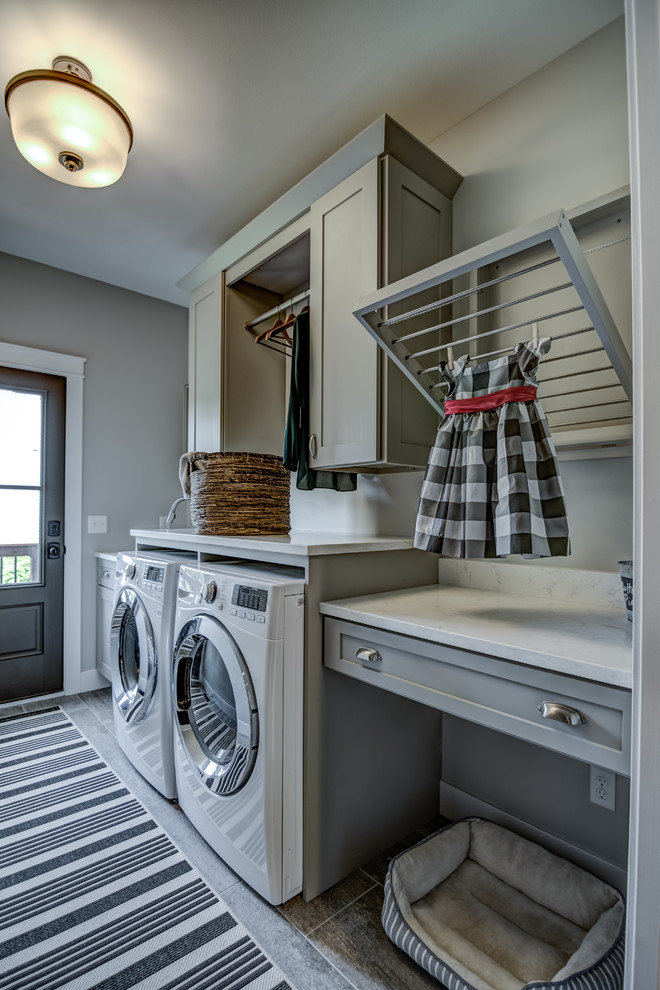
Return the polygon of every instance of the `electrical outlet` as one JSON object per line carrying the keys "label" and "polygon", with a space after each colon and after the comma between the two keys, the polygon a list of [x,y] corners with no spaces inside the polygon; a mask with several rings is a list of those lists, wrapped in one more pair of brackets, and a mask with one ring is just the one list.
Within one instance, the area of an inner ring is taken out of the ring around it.
{"label": "electrical outlet", "polygon": [[590,789],[589,793],[590,801],[603,807],[613,811],[615,810],[615,792],[616,776],[614,772],[596,766],[590,765]]}
{"label": "electrical outlet", "polygon": [[88,515],[88,534],[103,534],[108,532],[108,516],[98,516]]}

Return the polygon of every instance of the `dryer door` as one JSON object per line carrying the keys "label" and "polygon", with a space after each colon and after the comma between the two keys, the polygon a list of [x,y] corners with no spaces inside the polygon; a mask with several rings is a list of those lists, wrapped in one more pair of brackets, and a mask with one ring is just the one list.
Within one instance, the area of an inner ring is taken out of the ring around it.
{"label": "dryer door", "polygon": [[139,595],[132,588],[124,588],[121,592],[113,613],[111,627],[111,660],[113,668],[113,690],[115,703],[120,714],[127,723],[138,723],[146,717],[153,701],[157,678],[156,653],[153,631],[149,616]]}
{"label": "dryer door", "polygon": [[258,749],[258,717],[256,697],[247,665],[236,643],[220,622],[211,616],[200,615],[186,623],[177,638],[174,661],[174,692],[175,712],[180,738],[187,756],[206,787],[220,795],[234,794],[245,785],[253,769]]}

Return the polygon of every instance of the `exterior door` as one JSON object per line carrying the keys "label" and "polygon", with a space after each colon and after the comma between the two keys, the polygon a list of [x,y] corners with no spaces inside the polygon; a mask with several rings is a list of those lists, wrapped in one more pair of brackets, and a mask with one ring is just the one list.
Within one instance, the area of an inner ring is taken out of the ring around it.
{"label": "exterior door", "polygon": [[236,644],[220,623],[210,616],[198,616],[184,625],[175,647],[174,668],[175,716],[181,741],[187,756],[207,788],[221,795],[230,795],[241,789],[250,777],[256,760],[258,745],[258,716],[255,692],[247,666]]}
{"label": "exterior door", "polygon": [[19,700],[61,691],[63,686],[64,460],[66,378],[0,367],[0,702]]}

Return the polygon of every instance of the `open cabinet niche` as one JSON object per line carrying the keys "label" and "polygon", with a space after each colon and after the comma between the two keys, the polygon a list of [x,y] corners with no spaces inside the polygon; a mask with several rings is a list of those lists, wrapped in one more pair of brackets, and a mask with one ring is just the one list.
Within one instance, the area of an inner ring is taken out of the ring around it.
{"label": "open cabinet niche", "polygon": [[[246,326],[266,313],[308,290],[310,273],[310,234],[308,226],[303,218],[225,271],[225,322],[223,338],[222,424],[221,433],[222,449],[226,451],[244,451],[282,455],[289,393],[290,351],[277,337],[277,346],[256,343],[257,335],[272,326],[277,314],[272,314],[252,329]],[[295,308],[297,313],[305,303],[300,301]],[[291,310],[282,308],[282,317]]]}

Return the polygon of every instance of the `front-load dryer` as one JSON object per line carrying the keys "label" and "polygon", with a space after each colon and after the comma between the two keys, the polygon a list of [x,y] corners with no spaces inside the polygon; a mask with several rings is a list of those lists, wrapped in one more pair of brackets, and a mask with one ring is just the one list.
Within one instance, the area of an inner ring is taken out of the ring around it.
{"label": "front-load dryer", "polygon": [[302,724],[303,696],[304,582],[283,569],[254,565],[205,564],[200,568],[185,565],[180,568],[175,630],[173,685],[176,783],[179,805],[197,830],[227,864],[270,903],[281,904],[302,889]]}
{"label": "front-load dryer", "polygon": [[133,553],[122,552],[117,555],[116,583],[110,637],[114,720],[118,740],[125,754],[145,779],[170,800],[176,797],[172,734],[171,677],[172,642],[178,573],[180,561],[191,557],[165,551],[141,552]]}

